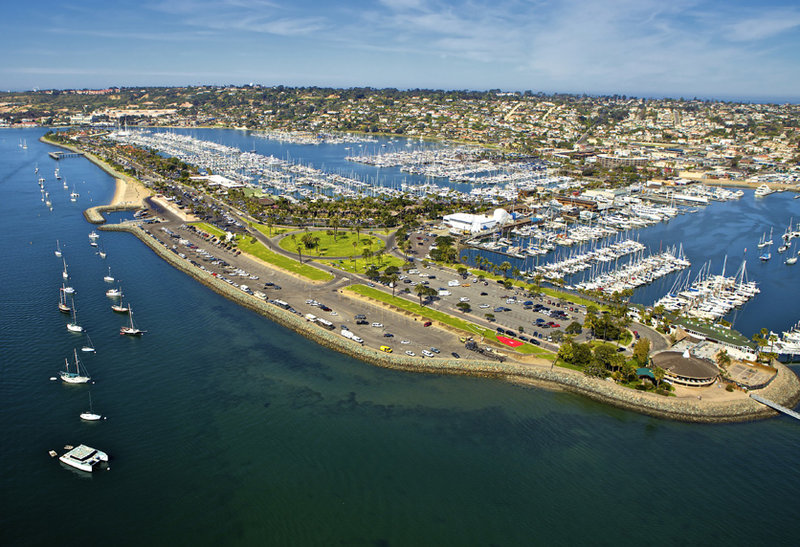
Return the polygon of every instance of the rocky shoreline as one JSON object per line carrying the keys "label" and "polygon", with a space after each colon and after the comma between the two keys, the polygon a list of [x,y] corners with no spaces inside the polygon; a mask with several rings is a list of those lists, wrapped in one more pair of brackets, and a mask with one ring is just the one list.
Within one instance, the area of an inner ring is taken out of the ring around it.
{"label": "rocky shoreline", "polygon": [[[301,317],[236,289],[210,275],[205,275],[190,263],[176,255],[149,236],[135,222],[100,226],[100,230],[130,232],[170,264],[216,292],[324,346],[377,366],[399,370],[437,374],[458,374],[502,379],[525,385],[530,384],[552,389],[562,389],[603,403],[657,417],[686,422],[709,423],[740,422],[776,416],[776,412],[748,397],[729,401],[708,401],[668,397],[637,391],[619,386],[613,382],[590,377],[574,370],[538,365],[468,359],[448,359],[444,358],[422,359],[384,353],[368,347],[364,347],[307,321]],[[768,387],[758,391],[760,395],[791,408],[800,400],[800,379],[784,365],[777,364],[778,374]]]}

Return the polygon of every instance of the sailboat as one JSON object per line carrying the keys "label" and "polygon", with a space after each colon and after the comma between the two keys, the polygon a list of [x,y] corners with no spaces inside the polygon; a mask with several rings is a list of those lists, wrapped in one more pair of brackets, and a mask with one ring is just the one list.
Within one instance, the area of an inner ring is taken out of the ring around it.
{"label": "sailboat", "polygon": [[101,241],[98,252],[99,256],[103,259],[105,259],[107,255]]}
{"label": "sailboat", "polygon": [[793,265],[797,262],[798,258],[798,256],[794,253],[793,244],[792,247],[790,251],[790,256],[783,262],[787,265]]}
{"label": "sailboat", "polygon": [[110,266],[108,269],[108,274],[103,278],[105,282],[109,283],[113,283],[115,281],[114,277],[111,276],[110,271]]}
{"label": "sailboat", "polygon": [[116,303],[111,305],[111,309],[115,312],[120,313],[128,313],[130,310],[129,306],[125,306],[121,301],[120,303]]}
{"label": "sailboat", "polygon": [[59,242],[57,239],[57,247],[54,253],[56,257],[62,257],[62,251],[61,251]]}
{"label": "sailboat", "polygon": [[80,419],[87,421],[97,421],[103,419],[102,415],[97,414],[93,412],[93,408],[91,396],[91,392],[89,392],[89,400],[90,406],[89,410],[80,414]]}
{"label": "sailboat", "polygon": [[77,193],[73,185],[73,190],[70,195],[70,201],[75,202],[79,196],[79,193]]}
{"label": "sailboat", "polygon": [[66,299],[66,290],[62,283],[62,288],[59,289],[59,301],[58,308],[61,313],[70,314],[73,309],[67,304]]}
{"label": "sailboat", "polygon": [[97,352],[93,345],[89,336],[87,332],[86,334],[86,340],[87,338],[85,345],[81,348],[82,352],[93,353]]}
{"label": "sailboat", "polygon": [[72,321],[67,324],[67,331],[74,332],[78,333],[83,332],[83,327],[77,324],[77,314],[74,303],[74,300],[71,300],[72,316]]}
{"label": "sailboat", "polygon": [[56,166],[54,173],[55,178],[58,180],[60,180],[61,179],[60,172],[59,168],[57,167]]}
{"label": "sailboat", "polygon": [[141,336],[147,331],[140,330],[134,326],[133,318],[133,314],[131,306],[129,304],[128,308],[129,320],[129,326],[122,326],[120,329],[120,335],[137,336]]}
{"label": "sailboat", "polygon": [[68,276],[67,266],[65,261],[62,257],[63,267],[62,276],[64,280],[68,279],[69,275]]}
{"label": "sailboat", "polygon": [[81,364],[77,356],[77,350],[74,349],[75,372],[71,372],[68,359],[65,359],[65,370],[59,372],[62,382],[73,384],[80,384],[89,382],[91,379],[83,366],[83,374],[81,370]]}

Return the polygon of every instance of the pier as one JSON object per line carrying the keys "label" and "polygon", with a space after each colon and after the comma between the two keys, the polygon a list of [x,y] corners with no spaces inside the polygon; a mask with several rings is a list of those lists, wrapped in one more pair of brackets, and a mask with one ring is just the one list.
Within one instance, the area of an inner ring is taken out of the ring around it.
{"label": "pier", "polygon": [[61,151],[52,151],[48,153],[51,158],[57,161],[63,158],[80,157],[84,156],[84,152],[77,152],[67,151],[69,152]]}
{"label": "pier", "polygon": [[777,411],[785,414],[796,419],[800,420],[800,413],[797,412],[756,394],[751,393],[750,397],[758,402],[763,404]]}

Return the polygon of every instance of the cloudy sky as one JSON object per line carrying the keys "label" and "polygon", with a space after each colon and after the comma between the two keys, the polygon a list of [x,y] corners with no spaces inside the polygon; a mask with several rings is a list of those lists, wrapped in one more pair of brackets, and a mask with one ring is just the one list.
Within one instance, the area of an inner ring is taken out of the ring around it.
{"label": "cloudy sky", "polygon": [[735,98],[796,98],[800,96],[800,3],[795,0],[582,0],[291,0],[104,0],[41,0],[33,2],[5,2],[0,12],[0,44],[4,53],[0,68],[0,88],[10,89],[246,83],[347,87],[352,86],[458,89],[492,89],[648,96]]}

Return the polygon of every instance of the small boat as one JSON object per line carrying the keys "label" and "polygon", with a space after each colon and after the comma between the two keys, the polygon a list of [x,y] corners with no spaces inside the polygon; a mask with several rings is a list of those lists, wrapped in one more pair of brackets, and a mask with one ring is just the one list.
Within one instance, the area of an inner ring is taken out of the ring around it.
{"label": "small boat", "polygon": [[60,172],[59,168],[57,167],[56,166],[54,173],[55,178],[58,180],[60,180],[61,179]]}
{"label": "small boat", "polygon": [[83,327],[77,324],[77,314],[74,303],[74,300],[71,301],[72,322],[68,323],[66,327],[68,331],[78,333],[83,332]]}
{"label": "small boat", "polygon": [[89,336],[87,332],[86,334],[86,340],[87,338],[85,345],[81,348],[82,352],[93,353],[97,352],[93,345]]}
{"label": "small boat", "polygon": [[75,294],[76,291],[75,290],[73,287],[69,286],[64,287],[63,282],[62,285],[65,294],[71,294],[69,295]]}
{"label": "small boat", "polygon": [[87,421],[97,421],[103,419],[102,415],[94,413],[92,403],[91,392],[89,392],[89,400],[90,406],[89,410],[80,414],[80,419]]}
{"label": "small boat", "polygon": [[94,240],[98,239],[101,236],[94,231],[93,231],[88,235],[89,239]]}
{"label": "small boat", "polygon": [[786,259],[785,262],[786,265],[794,265],[797,261],[798,260],[797,256],[793,256]]}
{"label": "small boat", "polygon": [[77,356],[77,350],[74,349],[75,372],[70,371],[69,361],[65,358],[65,370],[59,372],[60,377],[63,382],[73,384],[79,384],[88,383],[91,379],[91,378],[82,366]]}
{"label": "small boat", "polygon": [[98,247],[98,243],[95,241],[90,241],[90,246],[94,247]]}
{"label": "small boat", "polygon": [[110,266],[108,269],[108,274],[103,278],[105,282],[109,283],[113,283],[115,280],[113,276],[111,276],[110,271]]}
{"label": "small boat", "polygon": [[59,289],[59,301],[58,308],[61,313],[70,314],[72,309],[66,302],[66,289],[62,283],[62,288]]}
{"label": "small boat", "polygon": [[769,252],[767,252],[759,256],[760,260],[765,262],[770,260],[771,258],[771,253]]}
{"label": "small boat", "polygon": [[131,309],[127,306],[126,306],[120,302],[119,304],[113,304],[112,303],[111,308],[114,312],[121,313],[128,313]]}
{"label": "small boat", "polygon": [[107,255],[101,242],[98,252],[98,255],[103,259],[105,259]]}
{"label": "small boat", "polygon": [[103,464],[108,462],[109,458],[106,453],[82,444],[73,448],[58,458],[60,461],[65,464],[85,472],[92,472]]}
{"label": "small boat", "polygon": [[146,331],[141,330],[135,327],[133,320],[133,314],[132,309],[129,304],[128,308],[129,308],[128,314],[129,314],[129,326],[122,326],[120,329],[120,335],[135,336],[142,336]]}
{"label": "small boat", "polygon": [[110,298],[121,298],[123,295],[120,288],[113,288],[106,291],[106,296]]}

